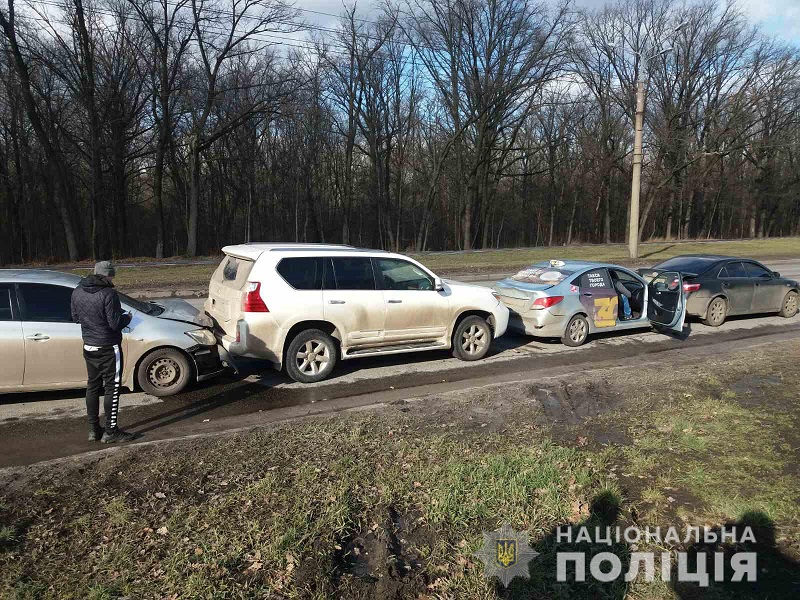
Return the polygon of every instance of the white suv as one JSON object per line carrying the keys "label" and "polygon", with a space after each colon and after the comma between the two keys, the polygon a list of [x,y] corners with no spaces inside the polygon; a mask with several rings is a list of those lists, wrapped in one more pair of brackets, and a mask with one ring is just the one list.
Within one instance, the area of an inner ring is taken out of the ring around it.
{"label": "white suv", "polygon": [[337,360],[414,351],[453,348],[454,355],[463,360],[477,360],[485,356],[493,339],[506,332],[509,310],[494,297],[488,288],[441,280],[418,262],[402,255],[345,246],[313,244],[264,244],[259,243],[224,247],[225,257],[213,276],[204,310],[215,322],[216,333],[222,344],[231,354],[270,360],[278,370],[284,367],[291,378],[308,384],[328,377]]}

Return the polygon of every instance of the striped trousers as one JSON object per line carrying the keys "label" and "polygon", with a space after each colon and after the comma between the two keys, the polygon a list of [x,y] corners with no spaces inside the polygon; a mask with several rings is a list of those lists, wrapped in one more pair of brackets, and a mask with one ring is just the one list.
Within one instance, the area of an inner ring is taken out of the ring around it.
{"label": "striped trousers", "polygon": [[112,430],[117,427],[117,421],[123,366],[123,357],[121,345],[95,347],[91,346],[84,346],[84,357],[86,362],[88,377],[86,399],[87,416],[90,424],[95,425],[99,424],[99,400],[101,391],[104,391],[104,407],[106,426],[106,430]]}

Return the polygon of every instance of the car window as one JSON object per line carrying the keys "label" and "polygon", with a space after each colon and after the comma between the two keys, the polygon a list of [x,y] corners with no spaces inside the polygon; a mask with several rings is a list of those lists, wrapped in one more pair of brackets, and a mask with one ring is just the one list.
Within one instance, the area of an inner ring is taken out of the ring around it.
{"label": "car window", "polygon": [[634,277],[628,273],[620,270],[613,270],[614,273],[619,280],[625,282],[640,283],[639,280]]}
{"label": "car window", "polygon": [[432,278],[420,268],[409,262],[398,259],[374,259],[374,263],[377,268],[378,273],[382,280],[382,288],[388,290],[434,290],[434,284]]}
{"label": "car window", "polygon": [[661,271],[678,271],[684,273],[693,273],[699,275],[704,273],[720,262],[719,257],[689,256],[678,256],[666,260],[652,267]]}
{"label": "car window", "polygon": [[356,257],[334,257],[332,260],[334,275],[337,289],[346,290],[375,290],[375,279],[373,273],[372,262],[370,258]]}
{"label": "car window", "polygon": [[574,273],[574,271],[546,266],[535,265],[526,268],[513,275],[511,279],[523,283],[546,285],[556,285]]}
{"label": "car window", "polygon": [[72,322],[71,313],[71,299],[73,288],[63,286],[42,284],[20,284],[18,288],[23,320],[38,322]]}
{"label": "car window", "polygon": [[587,289],[593,289],[612,288],[612,286],[609,274],[607,270],[603,268],[599,269],[594,269],[582,274],[579,278],[579,287]]}
{"label": "car window", "polygon": [[277,267],[277,271],[286,282],[296,290],[322,290],[323,268],[323,262],[322,258],[314,257],[292,257],[282,259]]}
{"label": "car window", "polygon": [[219,282],[229,288],[237,289],[241,289],[247,281],[250,271],[255,263],[253,261],[226,255],[221,262],[212,276],[212,280]]}
{"label": "car window", "polygon": [[13,315],[11,301],[11,291],[10,287],[4,286],[0,288],[0,321],[9,321],[13,320]]}
{"label": "car window", "polygon": [[745,278],[749,277],[749,276],[744,266],[741,262],[733,262],[727,264],[724,270],[724,274],[720,272],[720,277],[735,278]]}
{"label": "car window", "polygon": [[744,263],[748,273],[751,278],[761,278],[765,277],[772,278],[772,273],[768,270],[761,266],[754,263]]}

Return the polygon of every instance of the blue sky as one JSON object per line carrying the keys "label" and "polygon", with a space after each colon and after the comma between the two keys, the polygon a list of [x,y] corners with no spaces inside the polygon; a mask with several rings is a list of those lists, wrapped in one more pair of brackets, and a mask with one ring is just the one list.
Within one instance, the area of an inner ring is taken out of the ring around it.
{"label": "blue sky", "polygon": [[[739,3],[750,17],[754,23],[760,23],[764,32],[781,38],[788,42],[800,44],[800,0],[739,0]],[[299,8],[337,14],[341,11],[343,4],[341,0],[296,0],[296,6]],[[306,13],[305,17],[312,23],[329,25],[332,18]],[[608,0],[575,0],[579,6],[594,7],[602,6]],[[362,0],[357,3],[365,14],[372,2],[368,0]]]}

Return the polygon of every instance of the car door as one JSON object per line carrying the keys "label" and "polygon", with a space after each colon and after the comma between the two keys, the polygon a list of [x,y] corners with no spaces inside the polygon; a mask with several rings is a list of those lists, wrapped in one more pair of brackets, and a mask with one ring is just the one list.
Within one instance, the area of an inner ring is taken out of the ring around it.
{"label": "car door", "polygon": [[648,284],[648,305],[647,309],[648,319],[655,325],[659,327],[669,329],[678,333],[682,333],[686,310],[686,304],[682,284],[682,275],[678,272],[662,272],[655,276]]}
{"label": "car door", "polygon": [[83,355],[83,345],[80,325],[71,321],[71,296],[74,289],[66,286],[46,284],[22,283],[17,285],[17,292],[20,308],[24,341],[25,365],[23,383],[24,387],[66,387],[73,385],[80,387],[86,385],[87,373]]}
{"label": "car door", "polygon": [[770,312],[775,312],[780,310],[786,290],[782,282],[772,274],[773,273],[761,265],[753,262],[743,262],[754,287],[753,299],[751,306],[751,312],[755,313]]}
{"label": "car door", "polygon": [[392,258],[376,258],[372,259],[376,274],[384,296],[386,316],[385,315],[384,342],[404,342],[433,341],[441,338],[446,334],[449,322],[449,301],[444,292],[436,292],[434,278],[409,261]]}
{"label": "car door", "polygon": [[323,289],[323,311],[325,320],[335,323],[340,332],[343,344],[349,348],[373,346],[381,343],[383,339],[385,319],[385,307],[383,291],[377,285],[371,259],[365,256],[350,255],[327,258],[325,262]]}
{"label": "car door", "polygon": [[12,284],[0,283],[0,363],[2,367],[0,371],[0,388],[10,388],[22,385],[25,360],[22,325],[17,308],[14,288]]}
{"label": "car door", "polygon": [[581,303],[591,316],[595,329],[608,329],[617,326],[617,321],[619,300],[618,295],[612,284],[610,276],[606,268],[596,268],[585,272],[577,278]]}
{"label": "car door", "polygon": [[733,261],[726,264],[720,272],[719,277],[721,284],[721,288],[728,300],[729,308],[729,314],[746,314],[750,312],[753,300],[754,290],[754,282],[751,278],[744,265],[741,261]]}

